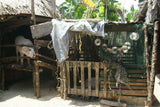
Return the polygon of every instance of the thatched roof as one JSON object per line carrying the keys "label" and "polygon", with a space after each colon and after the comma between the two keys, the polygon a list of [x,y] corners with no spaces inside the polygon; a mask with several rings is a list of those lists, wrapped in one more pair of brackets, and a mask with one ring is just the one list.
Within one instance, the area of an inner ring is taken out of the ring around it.
{"label": "thatched roof", "polygon": [[[0,16],[7,15],[16,15],[27,14],[31,14],[31,0],[0,0]],[[53,4],[52,0],[34,0],[35,2],[35,14],[39,16],[53,17],[52,16]]]}

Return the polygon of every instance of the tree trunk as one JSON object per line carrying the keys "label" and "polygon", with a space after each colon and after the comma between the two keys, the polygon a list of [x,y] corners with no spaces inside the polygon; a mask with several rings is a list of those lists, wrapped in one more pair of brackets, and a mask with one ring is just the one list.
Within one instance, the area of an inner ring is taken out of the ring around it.
{"label": "tree trunk", "polygon": [[107,20],[107,11],[108,5],[107,7],[108,1],[106,0],[105,5],[105,20]]}
{"label": "tree trunk", "polygon": [[53,18],[55,19],[57,14],[56,11],[56,0],[53,0]]}
{"label": "tree trunk", "polygon": [[158,18],[158,14],[159,4],[157,3],[160,3],[160,0],[148,0],[148,9],[146,15],[146,23],[152,23]]}

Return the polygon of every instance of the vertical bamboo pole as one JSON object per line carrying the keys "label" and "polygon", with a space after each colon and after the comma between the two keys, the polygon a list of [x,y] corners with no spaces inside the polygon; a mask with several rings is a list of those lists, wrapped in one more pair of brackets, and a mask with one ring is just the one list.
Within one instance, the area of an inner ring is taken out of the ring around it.
{"label": "vertical bamboo pole", "polygon": [[84,89],[85,91],[84,78],[84,62],[82,62],[80,63],[81,69],[81,95],[84,96],[85,96],[85,92]]}
{"label": "vertical bamboo pole", "polygon": [[57,15],[56,10],[56,0],[53,0],[53,17],[54,19],[58,17],[55,15]]}
{"label": "vertical bamboo pole", "polygon": [[88,62],[88,88],[89,92],[88,95],[91,96],[92,95],[91,86],[91,62]]}
{"label": "vertical bamboo pole", "polygon": [[76,62],[73,62],[74,65],[73,70],[74,76],[73,74],[74,78],[73,76],[74,80],[74,92],[76,96],[77,94],[77,72],[76,68],[77,70],[77,66]]}
{"label": "vertical bamboo pole", "polygon": [[154,84],[155,76],[156,71],[159,70],[158,67],[158,55],[159,51],[158,50],[159,48],[158,43],[160,39],[160,33],[159,29],[160,31],[159,25],[160,27],[160,22],[158,21],[157,20],[154,24],[154,32],[153,43],[152,54],[151,69],[150,78],[150,82],[148,90],[148,95],[147,102],[146,106],[148,107],[152,106],[153,92],[153,88]]}
{"label": "vertical bamboo pole", "polygon": [[96,69],[95,67],[96,71],[96,80],[95,78],[96,82],[95,80],[96,86],[96,96],[99,97],[99,63],[98,62],[96,63],[95,64]]}
{"label": "vertical bamboo pole", "polygon": [[70,66],[69,61],[66,62],[66,65],[67,69],[66,67],[67,72],[67,76],[68,86],[68,94],[72,93],[71,92],[70,85],[70,72],[69,68]]}
{"label": "vertical bamboo pole", "polygon": [[[40,96],[40,86],[39,73],[39,67],[37,62],[37,58],[36,60],[34,60],[35,71],[33,71],[33,86],[35,94],[37,97],[38,99]],[[34,4],[34,0],[31,0],[31,19],[34,26],[36,23],[35,10]],[[38,47],[36,47],[35,52],[36,53],[38,53]],[[36,42],[34,39],[34,44],[36,44]]]}
{"label": "vertical bamboo pole", "polygon": [[67,97],[67,84],[66,71],[67,67],[66,69],[66,64],[67,63],[63,62],[63,79],[64,83],[63,81],[64,89],[64,93],[63,98],[66,99]]}
{"label": "vertical bamboo pole", "polygon": [[32,72],[34,72],[35,82],[35,89],[37,98],[41,97],[40,96],[40,85],[39,72],[39,67],[37,61],[35,59],[34,63],[35,67],[35,71]]}
{"label": "vertical bamboo pole", "polygon": [[32,13],[31,20],[32,20],[34,25],[36,24],[35,12],[34,5],[34,0],[31,0],[31,15]]}
{"label": "vertical bamboo pole", "polygon": [[105,20],[107,20],[107,9],[108,11],[107,7],[108,9],[107,3],[108,5],[108,0],[106,0],[105,5]]}
{"label": "vertical bamboo pole", "polygon": [[35,96],[36,96],[36,87],[35,83],[36,85],[35,78],[35,71],[33,71],[32,74],[33,78],[32,76],[33,80],[32,79],[33,83],[33,87]]}
{"label": "vertical bamboo pole", "polygon": [[105,99],[107,95],[106,91],[107,93],[107,76],[106,78],[107,74],[107,69],[105,65],[103,63],[104,67],[104,97]]}
{"label": "vertical bamboo pole", "polygon": [[60,94],[61,98],[63,98],[64,92],[64,86],[63,83],[64,85],[63,76],[63,72],[64,68],[62,67],[64,67],[63,63],[64,62],[60,63]]}
{"label": "vertical bamboo pole", "polygon": [[147,76],[147,89],[149,90],[150,76],[151,69],[150,64],[150,60],[149,62],[151,55],[150,57],[149,45],[148,41],[149,43],[148,31],[147,30],[148,28],[146,24],[144,27],[145,41],[145,50],[146,60],[146,64],[147,70],[146,68]]}

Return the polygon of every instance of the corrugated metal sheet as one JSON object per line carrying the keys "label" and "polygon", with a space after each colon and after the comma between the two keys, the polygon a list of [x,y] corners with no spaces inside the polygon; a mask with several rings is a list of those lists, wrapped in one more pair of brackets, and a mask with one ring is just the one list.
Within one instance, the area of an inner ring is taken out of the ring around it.
{"label": "corrugated metal sheet", "polygon": [[[31,14],[31,0],[0,0],[0,16],[5,15],[11,15],[26,14]],[[53,16],[51,15],[53,10],[53,4],[52,0],[34,0],[35,2],[35,14],[40,16],[44,16],[51,17]]]}

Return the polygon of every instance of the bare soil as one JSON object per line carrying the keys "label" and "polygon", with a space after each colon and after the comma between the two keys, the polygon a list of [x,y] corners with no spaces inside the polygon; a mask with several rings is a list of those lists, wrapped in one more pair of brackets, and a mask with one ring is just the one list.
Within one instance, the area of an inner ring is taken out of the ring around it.
{"label": "bare soil", "polygon": [[32,85],[32,80],[28,80],[24,81],[18,82],[10,86],[8,90],[2,91],[0,89],[0,107],[104,107],[104,105],[100,105],[98,99],[93,99],[88,101],[84,100],[83,100],[79,97],[73,97],[69,98],[66,100],[60,98],[59,94],[56,89],[54,85],[54,82],[50,80],[51,81],[42,81],[41,83],[41,87],[40,94],[41,92],[41,96],[38,100],[34,95],[34,93]]}

